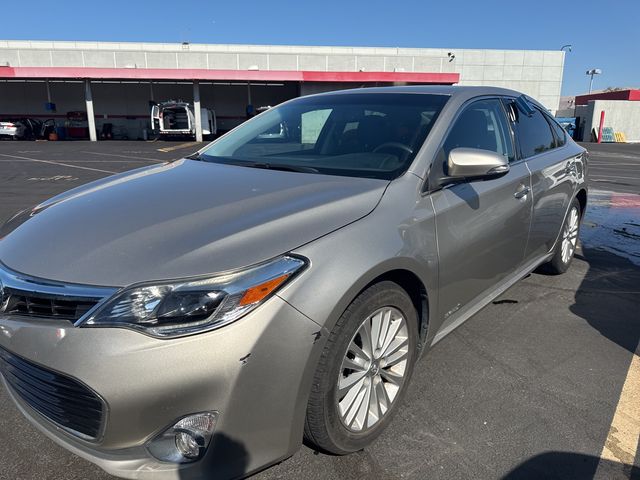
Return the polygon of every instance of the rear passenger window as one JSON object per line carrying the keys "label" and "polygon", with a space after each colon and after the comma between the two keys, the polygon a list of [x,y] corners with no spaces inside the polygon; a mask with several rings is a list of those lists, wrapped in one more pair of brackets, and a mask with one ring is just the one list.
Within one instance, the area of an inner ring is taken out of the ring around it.
{"label": "rear passenger window", "polygon": [[556,138],[556,146],[559,147],[565,145],[566,141],[566,130],[553,119],[547,116],[547,120],[551,126],[555,134]]}
{"label": "rear passenger window", "polygon": [[543,114],[537,107],[532,106],[533,113],[529,116],[519,108],[515,102],[511,102],[511,106],[515,117],[515,127],[519,142],[521,154],[523,158],[531,157],[549,150],[555,148],[555,139],[550,126]]}
{"label": "rear passenger window", "polygon": [[496,99],[478,100],[467,107],[456,120],[444,144],[445,159],[450,151],[458,147],[488,150],[507,157],[511,162],[514,158],[513,146],[510,132],[503,107],[500,100]]}

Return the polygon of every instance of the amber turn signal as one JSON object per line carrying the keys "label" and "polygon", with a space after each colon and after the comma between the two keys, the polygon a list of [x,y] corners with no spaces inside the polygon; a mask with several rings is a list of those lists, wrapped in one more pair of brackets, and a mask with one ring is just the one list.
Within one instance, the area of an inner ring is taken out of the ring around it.
{"label": "amber turn signal", "polygon": [[287,279],[291,274],[285,274],[250,288],[245,292],[239,303],[239,306],[249,305],[260,301],[266,297]]}

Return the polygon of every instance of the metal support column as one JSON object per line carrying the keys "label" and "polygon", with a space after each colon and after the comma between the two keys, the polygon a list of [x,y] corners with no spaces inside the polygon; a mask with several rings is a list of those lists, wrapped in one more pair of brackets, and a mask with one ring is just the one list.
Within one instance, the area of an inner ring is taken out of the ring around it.
{"label": "metal support column", "polygon": [[196,142],[203,142],[201,107],[199,81],[194,81],[193,84],[194,111],[195,120],[195,124]]}
{"label": "metal support column", "polygon": [[90,79],[85,81],[85,97],[87,118],[88,122],[89,136],[91,141],[97,141],[97,136],[95,119],[94,112],[92,95]]}

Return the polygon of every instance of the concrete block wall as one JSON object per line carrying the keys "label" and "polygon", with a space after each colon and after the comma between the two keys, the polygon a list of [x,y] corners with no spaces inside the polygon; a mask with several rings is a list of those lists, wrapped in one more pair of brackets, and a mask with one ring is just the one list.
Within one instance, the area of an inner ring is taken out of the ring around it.
{"label": "concrete block wall", "polygon": [[461,73],[460,85],[490,85],[511,88],[531,95],[553,111],[558,108],[565,52],[555,51],[454,49],[296,46],[183,44],[98,42],[0,41],[0,65],[59,67],[66,66],[115,68],[164,68],[173,69],[196,68],[224,70],[244,70],[257,68],[261,70],[359,71],[452,72]]}
{"label": "concrete block wall", "polygon": [[[558,51],[531,51],[463,50],[462,57],[461,85],[486,85],[510,88],[525,93],[538,100],[549,109],[553,111],[557,110],[559,103],[564,61],[564,52]],[[454,61],[458,62],[458,52]]]}
{"label": "concrete block wall", "polygon": [[597,100],[589,102],[588,106],[576,106],[576,116],[581,116],[581,125],[584,125],[582,141],[590,141],[591,129],[599,129],[601,112],[604,111],[605,115],[604,127],[611,127],[617,132],[624,132],[627,141],[632,142],[640,142],[640,102],[636,101],[612,100]]}
{"label": "concrete block wall", "polygon": [[591,130],[593,127],[593,102],[588,105],[576,106],[573,114],[577,119],[579,123],[578,127],[580,133],[581,131],[581,136],[575,137],[579,140],[584,141],[590,141],[591,137]]}

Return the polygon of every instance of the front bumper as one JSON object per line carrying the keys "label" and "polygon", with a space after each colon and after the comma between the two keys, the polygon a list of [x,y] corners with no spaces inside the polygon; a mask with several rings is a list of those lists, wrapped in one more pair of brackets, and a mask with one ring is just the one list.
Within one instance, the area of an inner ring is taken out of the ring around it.
{"label": "front bumper", "polygon": [[[9,388],[10,394],[22,412],[47,435],[72,452],[96,464],[113,475],[128,478],[197,478],[205,472],[219,478],[239,477],[285,458],[295,452],[301,442],[305,409],[313,375],[322,342],[315,342],[322,328],[276,296],[248,315],[227,327],[199,335],[169,340],[156,339],[131,330],[112,328],[76,328],[65,322],[0,316],[0,347],[33,362],[75,378],[99,394],[107,405],[107,414],[101,437],[94,442],[83,440],[60,428],[34,410]],[[181,417],[203,411],[219,411],[217,427],[205,457],[197,463],[181,465],[159,462],[147,452],[145,445]]]}

